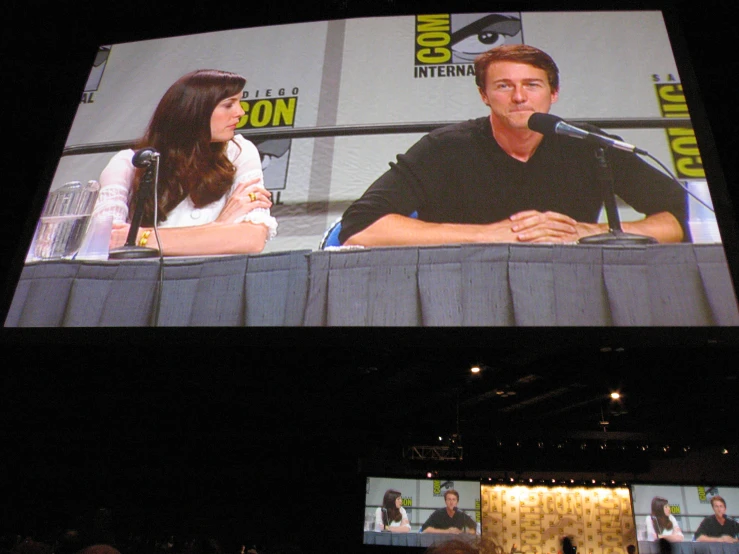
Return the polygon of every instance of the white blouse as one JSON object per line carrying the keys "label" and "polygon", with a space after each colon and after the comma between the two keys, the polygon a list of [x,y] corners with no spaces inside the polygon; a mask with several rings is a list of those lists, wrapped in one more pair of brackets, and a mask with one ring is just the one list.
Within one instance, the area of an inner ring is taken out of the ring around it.
{"label": "white blouse", "polygon": [[[236,172],[231,189],[219,199],[199,208],[195,206],[189,195],[167,214],[167,219],[159,225],[160,228],[175,227],[185,227],[203,225],[215,221],[235,187],[244,180],[259,179],[258,183],[264,187],[260,156],[254,144],[237,134],[233,141],[229,141],[227,148],[227,157],[236,168]],[[93,215],[112,216],[114,222],[126,222],[128,218],[128,203],[130,199],[136,169],[131,162],[135,151],[129,149],[117,153],[110,161],[102,172],[99,180],[101,187],[94,210]],[[265,224],[270,230],[270,238],[275,237],[277,224],[266,209],[258,208],[239,218],[233,222],[248,221]]]}
{"label": "white blouse", "polygon": [[[647,537],[647,541],[656,541],[658,537],[651,515],[646,515]],[[672,524],[672,529],[663,529],[660,535],[671,535],[679,528],[679,524],[672,514],[668,516],[668,517]]]}
{"label": "white blouse", "polygon": [[[411,528],[406,511],[402,505],[399,509],[401,516],[401,521],[394,521],[390,522],[390,527],[397,527],[406,526],[410,530]],[[383,531],[383,525],[382,508],[377,508],[375,514],[375,531]]]}

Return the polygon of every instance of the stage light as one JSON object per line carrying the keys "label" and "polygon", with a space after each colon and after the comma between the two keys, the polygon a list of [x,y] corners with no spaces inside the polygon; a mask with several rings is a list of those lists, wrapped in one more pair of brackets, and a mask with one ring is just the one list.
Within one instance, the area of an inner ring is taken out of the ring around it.
{"label": "stage light", "polygon": [[611,392],[610,395],[611,399],[616,400],[620,399],[621,397],[620,393],[615,391],[613,392]]}
{"label": "stage light", "polygon": [[729,454],[729,450],[727,448],[723,448],[722,450],[722,454]]}
{"label": "stage light", "polygon": [[470,370],[472,374],[477,374],[481,372],[481,368],[479,366],[475,365],[476,366],[472,366]]}
{"label": "stage light", "polygon": [[431,478],[433,476],[432,471],[431,473],[430,471],[426,473],[426,477],[428,478]]}

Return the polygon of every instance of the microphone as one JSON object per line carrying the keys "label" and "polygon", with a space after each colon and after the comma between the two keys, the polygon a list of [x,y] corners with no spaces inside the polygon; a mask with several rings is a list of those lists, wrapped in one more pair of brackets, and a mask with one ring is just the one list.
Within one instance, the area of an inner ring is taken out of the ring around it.
{"label": "microphone", "polygon": [[389,525],[389,519],[387,510],[384,506],[383,508],[381,508],[383,515],[383,523],[384,527],[383,531],[387,530],[387,528]]}
{"label": "microphone", "polygon": [[150,147],[146,147],[135,152],[132,158],[132,164],[137,168],[146,168],[150,166],[154,159],[159,158],[159,153],[155,149]]}
{"label": "microphone", "polygon": [[[156,192],[158,177],[158,164],[160,155],[154,148],[148,147],[135,152],[131,161],[135,168],[145,169],[139,184],[139,189],[126,241],[123,246],[110,250],[108,259],[136,259],[160,256],[160,250],[137,244],[136,240],[141,224],[145,199],[154,193],[154,204],[156,208]],[[154,233],[157,233],[155,221]],[[154,216],[156,217],[156,209]]]}
{"label": "microphone", "polygon": [[600,134],[583,129],[570,124],[558,117],[547,113],[533,113],[528,120],[528,128],[544,135],[558,134],[574,138],[586,140],[602,147],[610,147],[629,152],[639,154],[648,154],[645,150],[639,148],[634,145]]}

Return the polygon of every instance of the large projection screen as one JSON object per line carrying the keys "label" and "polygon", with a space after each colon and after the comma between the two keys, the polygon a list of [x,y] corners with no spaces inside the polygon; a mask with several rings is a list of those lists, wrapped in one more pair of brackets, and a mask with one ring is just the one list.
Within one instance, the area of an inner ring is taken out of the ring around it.
{"label": "large projection screen", "polygon": [[[365,486],[364,531],[363,544],[381,546],[426,547],[460,537],[471,540],[480,535],[480,481],[449,479],[418,479],[383,477],[367,477]],[[424,531],[424,527],[435,512],[446,510],[445,498],[447,494],[457,497],[456,511],[466,514],[469,525],[462,534],[447,534]],[[384,507],[384,500],[388,492],[401,495],[401,505],[408,520],[409,528],[406,532],[397,533],[384,529],[382,511]]]}
{"label": "large projection screen", "polygon": [[[672,536],[675,532],[674,527],[676,523],[683,536],[682,540],[673,543],[673,548],[680,552],[685,552],[687,547],[697,539],[696,532],[703,521],[715,518],[711,500],[715,497],[722,499],[726,509],[725,516],[729,519],[735,519],[739,513],[739,488],[726,486],[700,485],[632,484],[631,489],[638,541],[640,554],[653,554],[659,552],[657,538],[665,534]],[[666,504],[669,509],[669,516],[673,523],[673,530],[664,531],[659,521],[655,519],[653,507],[658,508]],[[703,543],[704,548],[708,549],[709,543]],[[721,548],[722,544],[715,544],[716,547]],[[726,544],[727,548],[733,547]]]}
{"label": "large projection screen", "polygon": [[[462,41],[460,32],[503,17],[508,24],[494,43],[526,43],[542,49],[555,58],[561,72],[561,90],[551,113],[566,119],[610,124],[607,130],[653,154],[675,173],[685,187],[711,206],[711,194],[695,135],[689,123],[678,127],[628,123],[632,120],[689,119],[690,113],[661,11],[606,11],[602,12],[523,12],[414,15],[311,22],[225,31],[101,46],[49,190],[51,194],[68,182],[98,179],[112,155],[140,138],[162,94],[179,77],[198,68],[217,68],[243,74],[248,80],[240,103],[246,112],[236,131],[258,146],[266,185],[275,200],[272,212],[279,224],[277,237],[267,243],[261,265],[280,267],[281,276],[269,292],[279,297],[284,290],[298,291],[293,315],[272,319],[251,315],[243,305],[237,315],[206,321],[216,325],[481,325],[686,326],[739,324],[736,299],[721,243],[721,233],[713,211],[686,195],[692,245],[629,258],[592,249],[586,259],[576,247],[537,249],[534,254],[537,267],[555,268],[527,278],[542,283],[545,291],[515,290],[519,257],[529,264],[532,250],[463,250],[452,260],[429,250],[388,254],[388,261],[367,252],[316,252],[325,232],[386,168],[433,126],[487,115],[474,83],[473,55],[490,47],[471,32]],[[6,326],[140,325],[149,319],[120,319],[110,307],[98,314],[44,317],[38,313],[44,279],[62,279],[73,292],[76,275],[90,271],[91,260],[38,260],[32,244]],[[387,299],[387,307],[371,308],[377,294],[420,295],[448,276],[436,270],[451,263],[456,270],[449,308],[421,298],[421,307]],[[468,255],[490,264],[504,256],[499,293],[473,287],[473,297],[466,298]],[[96,279],[125,279],[108,262],[96,260]],[[465,303],[480,307],[506,305],[494,315],[453,307]],[[177,316],[159,325],[202,325],[204,320]],[[637,259],[640,282],[620,286]],[[618,202],[623,222],[642,217],[627,205]],[[662,313],[665,298],[679,298],[682,304],[671,313]],[[456,40],[448,49],[432,46],[445,32]],[[140,301],[146,307],[157,301],[153,287]],[[42,265],[52,263],[64,266],[52,278]],[[631,307],[619,308],[618,296],[636,298]],[[424,259],[431,257],[431,282],[425,282]],[[609,279],[602,268],[613,263],[618,269]],[[649,287],[650,299],[638,298],[642,284]],[[550,296],[544,309],[535,304],[541,294]],[[317,316],[309,311],[318,304],[329,306]],[[71,269],[70,261],[82,262],[84,270]],[[280,266],[288,253],[302,254]],[[652,274],[669,273],[662,284]],[[328,290],[329,277],[341,286]],[[240,292],[237,300],[245,303],[248,292]],[[56,312],[70,314],[67,305]]]}

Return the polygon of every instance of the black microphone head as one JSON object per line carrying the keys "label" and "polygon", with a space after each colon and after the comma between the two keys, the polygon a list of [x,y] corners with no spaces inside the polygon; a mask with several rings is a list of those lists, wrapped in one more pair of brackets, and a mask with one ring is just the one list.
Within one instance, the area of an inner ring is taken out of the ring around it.
{"label": "black microphone head", "polygon": [[132,158],[132,163],[135,167],[140,168],[145,168],[150,166],[154,158],[158,157],[158,152],[154,148],[146,147],[135,152]]}
{"label": "black microphone head", "polygon": [[551,114],[535,112],[531,115],[528,121],[528,128],[536,132],[546,135],[556,133],[556,125],[563,120],[560,118]]}

